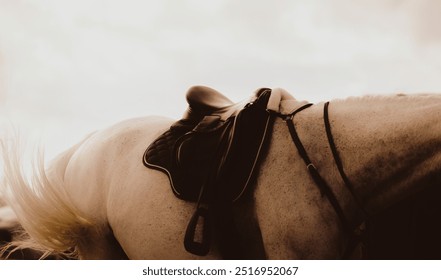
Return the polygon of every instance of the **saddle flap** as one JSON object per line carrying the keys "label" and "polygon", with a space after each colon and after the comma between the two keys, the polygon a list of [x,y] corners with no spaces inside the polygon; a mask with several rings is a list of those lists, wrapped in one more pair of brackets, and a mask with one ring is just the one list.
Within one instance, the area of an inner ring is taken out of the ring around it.
{"label": "saddle flap", "polygon": [[221,157],[228,138],[231,127],[232,121],[228,121],[216,129],[211,128],[207,130],[198,130],[194,129],[180,138],[174,145],[174,154],[176,161],[173,169],[176,171],[172,173],[171,179],[180,184],[177,187],[182,195],[182,198],[195,201],[199,198],[200,192],[206,184],[208,184],[209,178],[214,176],[221,167]]}
{"label": "saddle flap", "polygon": [[203,118],[196,126],[193,130],[193,131],[198,132],[208,132],[217,128],[221,123],[221,117],[217,115],[212,115],[208,116],[204,116]]}

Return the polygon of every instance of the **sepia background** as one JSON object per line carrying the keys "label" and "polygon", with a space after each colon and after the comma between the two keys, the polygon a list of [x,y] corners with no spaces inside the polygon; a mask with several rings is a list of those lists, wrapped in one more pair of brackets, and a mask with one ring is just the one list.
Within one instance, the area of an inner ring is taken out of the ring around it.
{"label": "sepia background", "polygon": [[283,87],[299,98],[315,102],[356,95],[404,92],[441,92],[441,2],[436,0],[332,0],[305,0],[245,1],[221,0],[202,1],[86,0],[0,0],[0,117],[2,132],[12,127],[32,143],[36,140],[44,147],[48,159],[80,140],[90,132],[127,118],[153,114],[179,118],[185,108],[184,93],[189,86],[197,84],[212,86],[236,101],[246,98],[258,87]]}
{"label": "sepia background", "polygon": [[[214,87],[235,101],[245,99],[258,87],[283,87],[299,99],[315,102],[368,94],[441,92],[441,0],[285,0],[255,1],[213,0],[207,1],[179,0],[93,0],[0,0],[0,138],[5,141],[17,133],[31,149],[38,145],[43,146],[47,160],[79,141],[90,132],[110,125],[124,119],[146,115],[162,115],[178,119],[186,107],[184,93],[191,85],[200,84]],[[410,227],[409,221],[402,221],[398,231],[374,232],[375,239],[390,235],[389,240],[375,243],[379,250],[403,234],[402,228]],[[400,256],[407,256],[409,241],[401,240],[394,250]],[[389,219],[377,222],[391,225],[395,215],[391,212]],[[403,204],[397,211],[411,211],[409,204]],[[439,241],[428,245],[440,251],[441,245]],[[424,231],[439,235],[441,231],[432,229]],[[417,207],[429,205],[425,199]],[[417,236],[414,229],[410,235]],[[425,240],[427,234],[418,239]]]}

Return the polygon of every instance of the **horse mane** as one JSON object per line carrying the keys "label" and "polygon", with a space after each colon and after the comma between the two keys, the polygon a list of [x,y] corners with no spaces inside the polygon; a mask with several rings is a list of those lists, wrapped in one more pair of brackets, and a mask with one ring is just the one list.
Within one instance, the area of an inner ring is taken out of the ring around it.
{"label": "horse mane", "polygon": [[9,256],[13,251],[24,249],[30,249],[42,252],[41,258],[45,258],[51,254],[65,256],[69,258],[78,257],[78,246],[84,244],[88,233],[93,229],[92,222],[72,204],[64,188],[64,171],[71,156],[82,142],[63,153],[52,163],[58,169],[60,165],[63,172],[53,172],[49,175],[45,169],[43,152],[39,151],[32,163],[32,172],[29,180],[23,169],[20,150],[17,140],[8,145],[5,141],[0,141],[3,157],[4,176],[0,190],[6,203],[14,210],[23,229],[19,232],[20,238],[4,246],[0,251],[0,256]]}

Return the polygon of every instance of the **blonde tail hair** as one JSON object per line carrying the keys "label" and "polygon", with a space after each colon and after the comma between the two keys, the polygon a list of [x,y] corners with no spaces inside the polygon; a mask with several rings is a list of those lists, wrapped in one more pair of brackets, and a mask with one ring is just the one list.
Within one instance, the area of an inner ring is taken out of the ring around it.
{"label": "blonde tail hair", "polygon": [[[3,255],[6,251],[21,249],[32,249],[43,252],[42,259],[53,253],[73,257],[78,257],[78,249],[81,244],[86,244],[85,238],[94,230],[93,223],[72,204],[64,187],[64,174],[55,174],[58,172],[50,172],[50,179],[46,173],[42,152],[38,153],[37,160],[32,162],[32,172],[29,181],[25,175],[21,161],[21,153],[16,140],[10,147],[3,140],[1,144],[3,156],[4,172],[2,186],[2,192],[7,203],[15,212],[21,225],[26,233],[22,239],[9,244],[2,249]],[[70,153],[66,159],[60,157],[58,161],[52,163],[67,165],[71,154],[77,149],[73,147],[64,153]]]}

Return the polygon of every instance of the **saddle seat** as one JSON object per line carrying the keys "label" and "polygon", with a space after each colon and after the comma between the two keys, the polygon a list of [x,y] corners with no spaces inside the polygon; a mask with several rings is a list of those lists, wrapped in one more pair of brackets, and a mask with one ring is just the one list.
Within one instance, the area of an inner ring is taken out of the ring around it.
{"label": "saddle seat", "polygon": [[193,121],[197,122],[201,120],[205,117],[215,116],[218,121],[226,121],[230,117],[238,113],[250,100],[242,101],[244,102],[235,103],[221,93],[211,88],[203,86],[193,86],[186,92],[186,99],[189,106],[182,117],[182,120]]}
{"label": "saddle seat", "polygon": [[187,91],[186,98],[189,107],[199,112],[203,112],[205,114],[215,114],[224,110],[224,108],[234,105],[234,102],[221,93],[211,88],[204,86],[193,86]]}
{"label": "saddle seat", "polygon": [[203,229],[203,239],[202,244],[193,241],[198,220],[202,215],[204,220],[208,220],[208,216],[213,217],[217,229],[225,240],[234,239],[232,231],[227,228],[232,226],[232,221],[231,205],[244,194],[251,182],[264,150],[275,115],[271,111],[278,110],[281,99],[287,96],[284,92],[276,90],[274,95],[270,89],[264,88],[260,89],[248,100],[239,103],[235,103],[214,89],[202,86],[197,86],[189,89],[186,95],[188,107],[181,120],[177,121],[148,147],[143,157],[143,162],[146,167],[160,170],[168,175],[173,193],[180,199],[197,202],[199,207],[192,219],[187,229],[185,245],[186,249],[194,254],[203,255],[208,253],[209,241],[206,237],[209,226],[205,223]]}

